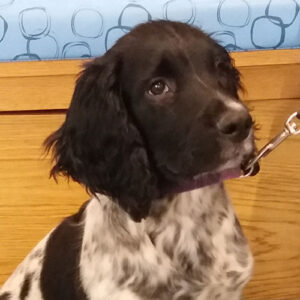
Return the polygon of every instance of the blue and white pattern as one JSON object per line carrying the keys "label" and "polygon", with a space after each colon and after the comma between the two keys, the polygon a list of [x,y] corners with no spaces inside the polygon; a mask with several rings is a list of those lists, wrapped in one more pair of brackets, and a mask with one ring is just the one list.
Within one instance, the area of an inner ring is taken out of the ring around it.
{"label": "blue and white pattern", "polygon": [[0,0],[0,60],[37,60],[91,57],[101,55],[114,44],[117,39],[138,24],[149,20],[164,19],[185,22],[201,28],[211,35],[230,51],[242,51],[256,49],[300,48],[300,0],[158,0],[154,1],[146,0],[115,0],[111,1],[105,0]]}

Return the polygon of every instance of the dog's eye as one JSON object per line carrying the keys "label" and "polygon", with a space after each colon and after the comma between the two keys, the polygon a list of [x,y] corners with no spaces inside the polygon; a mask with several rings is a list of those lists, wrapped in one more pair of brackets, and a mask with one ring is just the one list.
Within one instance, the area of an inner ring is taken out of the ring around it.
{"label": "dog's eye", "polygon": [[155,95],[153,96],[160,95],[166,93],[170,90],[168,86],[165,81],[161,80],[157,80],[152,83],[148,92],[149,92],[150,95]]}
{"label": "dog's eye", "polygon": [[176,83],[174,79],[169,78],[165,78],[159,77],[161,78],[155,78],[150,81],[148,86],[145,92],[145,94],[147,98],[150,102],[151,104],[160,105],[167,105],[173,103],[175,99],[174,95],[177,89]]}

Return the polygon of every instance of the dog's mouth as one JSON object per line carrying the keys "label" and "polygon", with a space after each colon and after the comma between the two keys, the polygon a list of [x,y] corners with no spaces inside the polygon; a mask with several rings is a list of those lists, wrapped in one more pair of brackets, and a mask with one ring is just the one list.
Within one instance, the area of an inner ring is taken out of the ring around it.
{"label": "dog's mouth", "polygon": [[253,157],[246,159],[239,165],[235,167],[224,168],[215,171],[207,172],[200,173],[196,175],[190,180],[185,180],[181,185],[177,187],[175,192],[183,192],[192,190],[200,188],[225,181],[226,180],[236,178],[240,178],[244,176],[255,176],[259,172],[260,168],[258,163],[254,164],[250,171],[248,168],[249,163]]}
{"label": "dog's mouth", "polygon": [[226,169],[210,172],[200,173],[193,177],[193,180],[198,181],[208,182],[213,181],[223,181],[229,179],[241,177],[245,176],[254,176],[259,172],[260,168],[258,163],[255,163],[251,169],[248,168],[248,162],[243,162],[240,166],[229,168],[224,168]]}

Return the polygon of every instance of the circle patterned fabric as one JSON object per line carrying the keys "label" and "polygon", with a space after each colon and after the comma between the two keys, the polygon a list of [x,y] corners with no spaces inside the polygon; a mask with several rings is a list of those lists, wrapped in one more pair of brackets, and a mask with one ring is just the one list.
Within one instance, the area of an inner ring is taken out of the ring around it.
{"label": "circle patterned fabric", "polygon": [[259,49],[300,48],[300,0],[159,0],[155,1],[143,0],[116,0],[112,1],[102,0],[68,0],[64,1],[52,0],[0,0],[0,60],[4,61],[15,60],[34,60],[83,58],[101,55],[114,44],[117,39],[129,31],[138,24],[151,20],[163,19],[184,22],[200,28],[209,34],[230,51],[241,51]]}

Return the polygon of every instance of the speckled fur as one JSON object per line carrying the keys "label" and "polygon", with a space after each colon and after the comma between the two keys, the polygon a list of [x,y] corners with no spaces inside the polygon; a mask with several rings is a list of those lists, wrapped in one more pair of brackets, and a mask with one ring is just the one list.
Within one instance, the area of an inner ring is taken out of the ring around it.
{"label": "speckled fur", "polygon": [[[241,296],[242,289],[250,278],[253,262],[249,249],[230,202],[222,185],[214,185],[194,191],[183,193],[156,203],[153,207],[150,217],[140,223],[135,223],[119,207],[104,196],[99,195],[99,199],[93,198],[87,206],[84,215],[84,231],[79,266],[82,285],[88,299],[97,300],[117,299],[128,300],[172,299],[223,300],[238,300]],[[49,234],[32,252],[18,268],[1,290],[2,294],[9,293],[11,300],[19,300],[22,286],[27,274],[31,274],[31,284],[26,300],[38,300],[43,299],[38,284],[43,258],[43,253]]]}
{"label": "speckled fur", "polygon": [[[40,275],[43,262],[44,254],[45,247],[50,234],[49,234],[42,240],[38,244],[24,260],[17,268],[11,276],[6,282],[0,290],[0,300],[16,300],[43,299],[40,289]],[[25,281],[30,275],[30,286],[25,298],[23,297],[22,292]]]}

